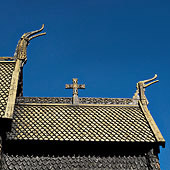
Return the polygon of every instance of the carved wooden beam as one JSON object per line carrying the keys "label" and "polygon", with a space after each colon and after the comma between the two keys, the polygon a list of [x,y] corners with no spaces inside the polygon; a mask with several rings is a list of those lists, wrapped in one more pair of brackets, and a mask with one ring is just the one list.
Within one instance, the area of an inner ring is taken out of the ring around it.
{"label": "carved wooden beam", "polygon": [[8,99],[6,108],[5,115],[2,117],[5,118],[12,119],[13,115],[14,108],[17,92],[18,88],[19,78],[21,73],[21,69],[25,63],[27,59],[26,50],[30,40],[39,36],[45,35],[47,33],[41,33],[37,35],[34,34],[41,32],[43,30],[44,26],[43,24],[41,28],[41,29],[35,31],[24,33],[20,39],[17,46],[14,55],[13,59],[14,58],[16,59],[16,63],[15,68],[12,75],[11,83],[9,91]]}
{"label": "carved wooden beam", "polygon": [[140,100],[139,103],[139,105],[141,108],[150,126],[152,130],[155,135],[157,141],[160,142],[163,147],[165,147],[165,140],[162,135],[153,118],[150,112],[151,111],[149,111],[147,106],[142,104]]}

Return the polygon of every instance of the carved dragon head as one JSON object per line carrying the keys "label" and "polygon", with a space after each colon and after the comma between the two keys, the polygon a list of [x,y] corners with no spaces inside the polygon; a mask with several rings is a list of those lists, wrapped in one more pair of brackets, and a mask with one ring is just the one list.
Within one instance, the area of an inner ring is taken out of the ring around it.
{"label": "carved dragon head", "polygon": [[[141,101],[142,101],[143,104],[148,104],[149,103],[145,95],[145,88],[155,83],[159,82],[159,80],[156,80],[155,79],[157,78],[157,74],[155,74],[153,78],[147,80],[139,81],[136,86],[137,89],[135,95],[134,93],[133,99],[138,99],[138,95],[139,96]],[[152,81],[154,80],[155,80],[156,81]],[[149,84],[144,84],[147,83]]]}
{"label": "carved dragon head", "polygon": [[[155,80],[157,78],[157,74],[155,74],[153,78],[147,80],[139,81],[137,84],[137,88],[139,88],[139,84],[142,85],[143,88],[145,88],[159,81],[160,80]],[[154,80],[156,81],[150,82],[153,80]],[[149,84],[144,84],[147,83]],[[148,83],[149,81],[150,83]]]}
{"label": "carved dragon head", "polygon": [[[42,33],[38,34],[37,33],[41,32],[44,28],[44,23],[41,28],[39,30],[28,32],[23,34],[18,43],[14,54],[14,57],[17,59],[23,60],[24,64],[26,62],[27,58],[27,54],[26,49],[27,51],[27,46],[28,46],[30,41],[35,38],[46,34],[47,33]],[[35,35],[36,33],[37,35]]]}

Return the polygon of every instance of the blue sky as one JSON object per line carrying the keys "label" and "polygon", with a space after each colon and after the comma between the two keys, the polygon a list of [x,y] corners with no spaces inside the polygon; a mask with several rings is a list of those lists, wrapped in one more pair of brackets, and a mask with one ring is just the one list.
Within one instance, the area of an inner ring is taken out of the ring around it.
{"label": "blue sky", "polygon": [[161,150],[160,158],[161,168],[166,170],[170,165],[169,157],[170,153],[169,141],[170,143],[170,106],[169,102],[170,96],[170,32],[170,1],[160,0],[140,1],[132,0],[128,1],[124,0],[88,0],[84,1],[74,0],[73,1],[67,0],[60,1],[52,0],[30,1],[18,0],[8,0],[0,2],[0,21],[1,27],[0,35],[1,39],[0,48],[0,56],[13,56],[18,41],[23,33],[40,28],[42,24],[45,24],[45,30],[48,35],[32,40],[28,48],[28,59],[27,63],[24,67],[24,96],[72,96],[72,90],[65,90],[65,83],[72,83],[72,78],[77,77],[80,83],[86,83],[86,90],[79,90],[79,96],[92,97],[132,97],[135,92],[137,81],[144,80],[153,77],[157,72],[160,82],[151,86],[146,89],[146,95],[149,101],[149,109],[163,135],[166,140],[166,148]]}

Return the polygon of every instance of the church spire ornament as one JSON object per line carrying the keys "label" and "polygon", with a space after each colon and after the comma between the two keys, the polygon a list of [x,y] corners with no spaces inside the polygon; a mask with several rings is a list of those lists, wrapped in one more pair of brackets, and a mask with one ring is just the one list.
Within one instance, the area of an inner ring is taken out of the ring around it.
{"label": "church spire ornament", "polygon": [[73,89],[73,98],[72,99],[73,105],[78,105],[79,104],[78,93],[78,89],[85,89],[85,84],[80,84],[79,86],[78,81],[78,79],[77,78],[73,78],[72,80],[73,84],[66,84],[65,87],[67,89]]}

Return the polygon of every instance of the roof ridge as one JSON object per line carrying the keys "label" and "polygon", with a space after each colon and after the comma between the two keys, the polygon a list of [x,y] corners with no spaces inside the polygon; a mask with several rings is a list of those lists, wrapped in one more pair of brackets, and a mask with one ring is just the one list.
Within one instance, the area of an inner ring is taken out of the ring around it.
{"label": "roof ridge", "polygon": [[[112,98],[94,97],[80,97],[79,100],[79,104],[97,104],[114,105],[138,105],[137,102],[138,101],[131,98]],[[72,104],[72,97],[17,97],[16,104],[23,103],[41,103],[58,104],[56,103],[65,104]]]}

